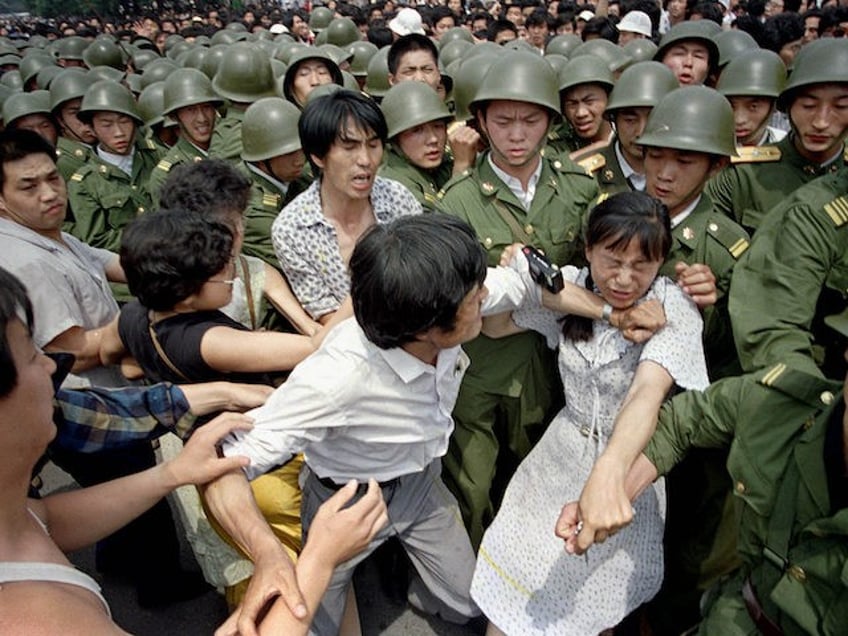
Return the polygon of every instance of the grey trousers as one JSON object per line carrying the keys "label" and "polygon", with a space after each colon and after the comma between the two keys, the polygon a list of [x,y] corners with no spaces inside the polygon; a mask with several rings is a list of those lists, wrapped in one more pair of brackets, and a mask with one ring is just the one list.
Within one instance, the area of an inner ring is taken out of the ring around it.
{"label": "grey trousers", "polygon": [[[481,614],[469,595],[475,564],[475,557],[455,499],[442,482],[440,461],[436,460],[421,472],[403,476],[394,483],[383,488],[383,496],[387,504],[389,523],[377,535],[365,551],[337,567],[313,622],[310,633],[316,636],[334,636],[338,633],[344,608],[346,589],[352,578],[355,567],[391,536],[397,536],[410,558],[418,574],[411,583],[408,595],[410,603],[422,612],[437,615],[450,622],[461,623]],[[311,522],[321,504],[336,492],[323,485],[307,466],[304,471],[301,517],[305,543]]]}

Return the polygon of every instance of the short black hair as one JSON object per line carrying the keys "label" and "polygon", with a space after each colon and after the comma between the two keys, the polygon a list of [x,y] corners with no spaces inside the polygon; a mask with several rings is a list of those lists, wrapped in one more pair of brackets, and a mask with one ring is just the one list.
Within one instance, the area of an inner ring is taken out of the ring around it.
{"label": "short black hair", "polygon": [[210,159],[198,162],[183,163],[173,168],[162,187],[160,195],[160,207],[175,210],[188,210],[212,221],[228,224],[233,214],[243,215],[249,201],[251,185],[250,180],[233,167],[230,163],[219,159]]}
{"label": "short black hair", "polygon": [[514,23],[508,20],[502,19],[498,19],[489,24],[487,35],[487,40],[495,43],[498,33],[505,31],[511,31],[518,38],[518,30]]}
{"label": "short black hair", "polygon": [[700,15],[702,19],[710,20],[720,25],[723,24],[724,13],[721,6],[718,3],[711,0],[697,2],[690,10],[689,15]]}
{"label": "short black hair", "polygon": [[595,35],[602,39],[605,39],[617,45],[620,33],[617,28],[615,23],[612,18],[604,16],[595,16],[587,21],[581,34],[581,38],[585,43],[590,35]]}
{"label": "short black hair", "polygon": [[120,261],[126,275],[130,291],[147,308],[156,311],[169,311],[181,301],[200,291],[208,279],[223,269],[232,257],[233,237],[231,228],[224,224],[207,220],[194,212],[186,210],[163,210],[140,216],[126,227],[123,233],[120,252]]}
{"label": "short black hair", "polygon": [[804,20],[796,13],[780,13],[767,18],[763,25],[762,39],[761,46],[778,54],[784,46],[789,43],[801,39],[804,35]]}
{"label": "short black hair", "polygon": [[7,329],[10,322],[16,319],[20,319],[26,321],[24,325],[31,333],[33,325],[33,309],[24,286],[13,274],[0,267],[0,399],[6,396],[16,387],[18,374],[7,338]]}
{"label": "short black hair", "polygon": [[385,146],[388,135],[387,125],[381,109],[372,99],[354,91],[342,89],[308,102],[298,122],[298,127],[301,143],[315,174],[320,174],[320,167],[313,161],[313,156],[323,159],[337,139],[341,138],[348,124],[374,133]]}
{"label": "short black hair", "polygon": [[541,8],[537,9],[526,18],[525,23],[525,27],[529,28],[531,26],[546,24],[550,30],[553,30],[553,18],[548,14],[546,10]]}
{"label": "short black hair", "polygon": [[390,47],[387,60],[389,73],[393,75],[397,73],[398,68],[401,58],[406,54],[413,51],[422,50],[429,52],[433,56],[434,63],[438,64],[438,50],[436,46],[429,37],[415,33],[411,33],[397,39]]}
{"label": "short black hair", "polygon": [[447,330],[454,328],[458,309],[465,296],[477,285],[482,285],[486,275],[486,254],[471,227],[462,221],[445,213],[402,217],[384,225],[376,224],[359,240],[350,259],[351,293],[355,317],[370,342],[383,349],[394,348],[415,340],[417,336],[434,327]]}
{"label": "short black hair", "polygon": [[5,187],[5,171],[3,166],[9,162],[16,161],[35,154],[46,154],[55,165],[57,160],[55,147],[43,137],[36,132],[26,129],[8,129],[0,133],[0,192]]}

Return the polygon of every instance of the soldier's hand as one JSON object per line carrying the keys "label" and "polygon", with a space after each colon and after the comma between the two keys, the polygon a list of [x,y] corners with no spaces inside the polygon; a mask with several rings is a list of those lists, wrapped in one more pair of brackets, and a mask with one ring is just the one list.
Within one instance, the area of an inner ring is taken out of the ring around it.
{"label": "soldier's hand", "polygon": [[708,265],[698,263],[690,265],[681,261],[676,264],[677,281],[679,286],[689,295],[698,307],[702,309],[714,305],[717,300],[716,278]]}
{"label": "soldier's hand", "polygon": [[501,254],[499,261],[499,266],[504,267],[510,267],[516,255],[521,254],[521,250],[523,249],[524,245],[520,243],[514,243],[505,248]]}
{"label": "soldier's hand", "polygon": [[448,143],[451,149],[454,160],[453,174],[455,175],[473,167],[476,160],[478,145],[480,141],[480,134],[470,126],[458,126],[448,133]]}
{"label": "soldier's hand", "polygon": [[645,342],[666,324],[666,317],[662,304],[656,300],[649,300],[623,311],[615,310],[611,317],[611,324],[620,330],[626,339],[636,343]]}

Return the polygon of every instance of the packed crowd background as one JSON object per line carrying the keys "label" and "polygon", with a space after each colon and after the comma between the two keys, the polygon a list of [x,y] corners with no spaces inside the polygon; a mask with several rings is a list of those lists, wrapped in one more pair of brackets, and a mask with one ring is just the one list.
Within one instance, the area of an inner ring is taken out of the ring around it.
{"label": "packed crowd background", "polygon": [[[176,604],[217,587],[233,613],[219,633],[361,634],[352,572],[366,557],[377,561],[383,588],[422,613],[496,634],[840,634],[848,623],[848,420],[844,405],[848,327],[848,5],[842,2],[634,0],[410,3],[335,3],[121,5],[120,13],[51,17],[14,13],[0,18],[0,455],[0,633],[110,633],[116,629],[95,577],[127,577],[146,609]],[[38,474],[50,459],[83,488],[42,499]],[[96,573],[72,568],[63,553],[96,542]],[[202,572],[180,569],[177,513]]]}

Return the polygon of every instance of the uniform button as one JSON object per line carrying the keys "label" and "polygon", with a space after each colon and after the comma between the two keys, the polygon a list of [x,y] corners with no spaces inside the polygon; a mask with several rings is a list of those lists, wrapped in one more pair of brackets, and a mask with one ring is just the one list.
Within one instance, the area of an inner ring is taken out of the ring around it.
{"label": "uniform button", "polygon": [[746,490],[746,486],[745,485],[742,481],[738,481],[735,485],[735,491],[739,494],[744,494]]}
{"label": "uniform button", "polygon": [[788,573],[792,578],[801,583],[806,583],[806,573],[803,568],[797,565],[793,565],[789,568]]}
{"label": "uniform button", "polygon": [[561,169],[562,167],[562,163],[558,160],[553,162],[553,167],[556,169]]}
{"label": "uniform button", "polygon": [[139,206],[137,210],[138,215],[139,214],[143,214],[145,212],[145,208],[140,206]]}
{"label": "uniform button", "polygon": [[531,224],[527,224],[524,228],[525,233],[532,235],[534,232],[534,228]]}
{"label": "uniform button", "polygon": [[715,223],[710,223],[709,226],[709,230],[713,232],[717,231],[718,229],[718,225]]}
{"label": "uniform button", "polygon": [[133,190],[137,190],[137,187],[134,183],[132,186],[131,184],[131,189]]}
{"label": "uniform button", "polygon": [[490,237],[486,237],[484,240],[484,244],[487,249],[489,248],[493,245],[493,241]]}
{"label": "uniform button", "polygon": [[820,396],[820,399],[824,405],[829,405],[833,402],[834,396],[832,392],[828,391],[824,391]]}

